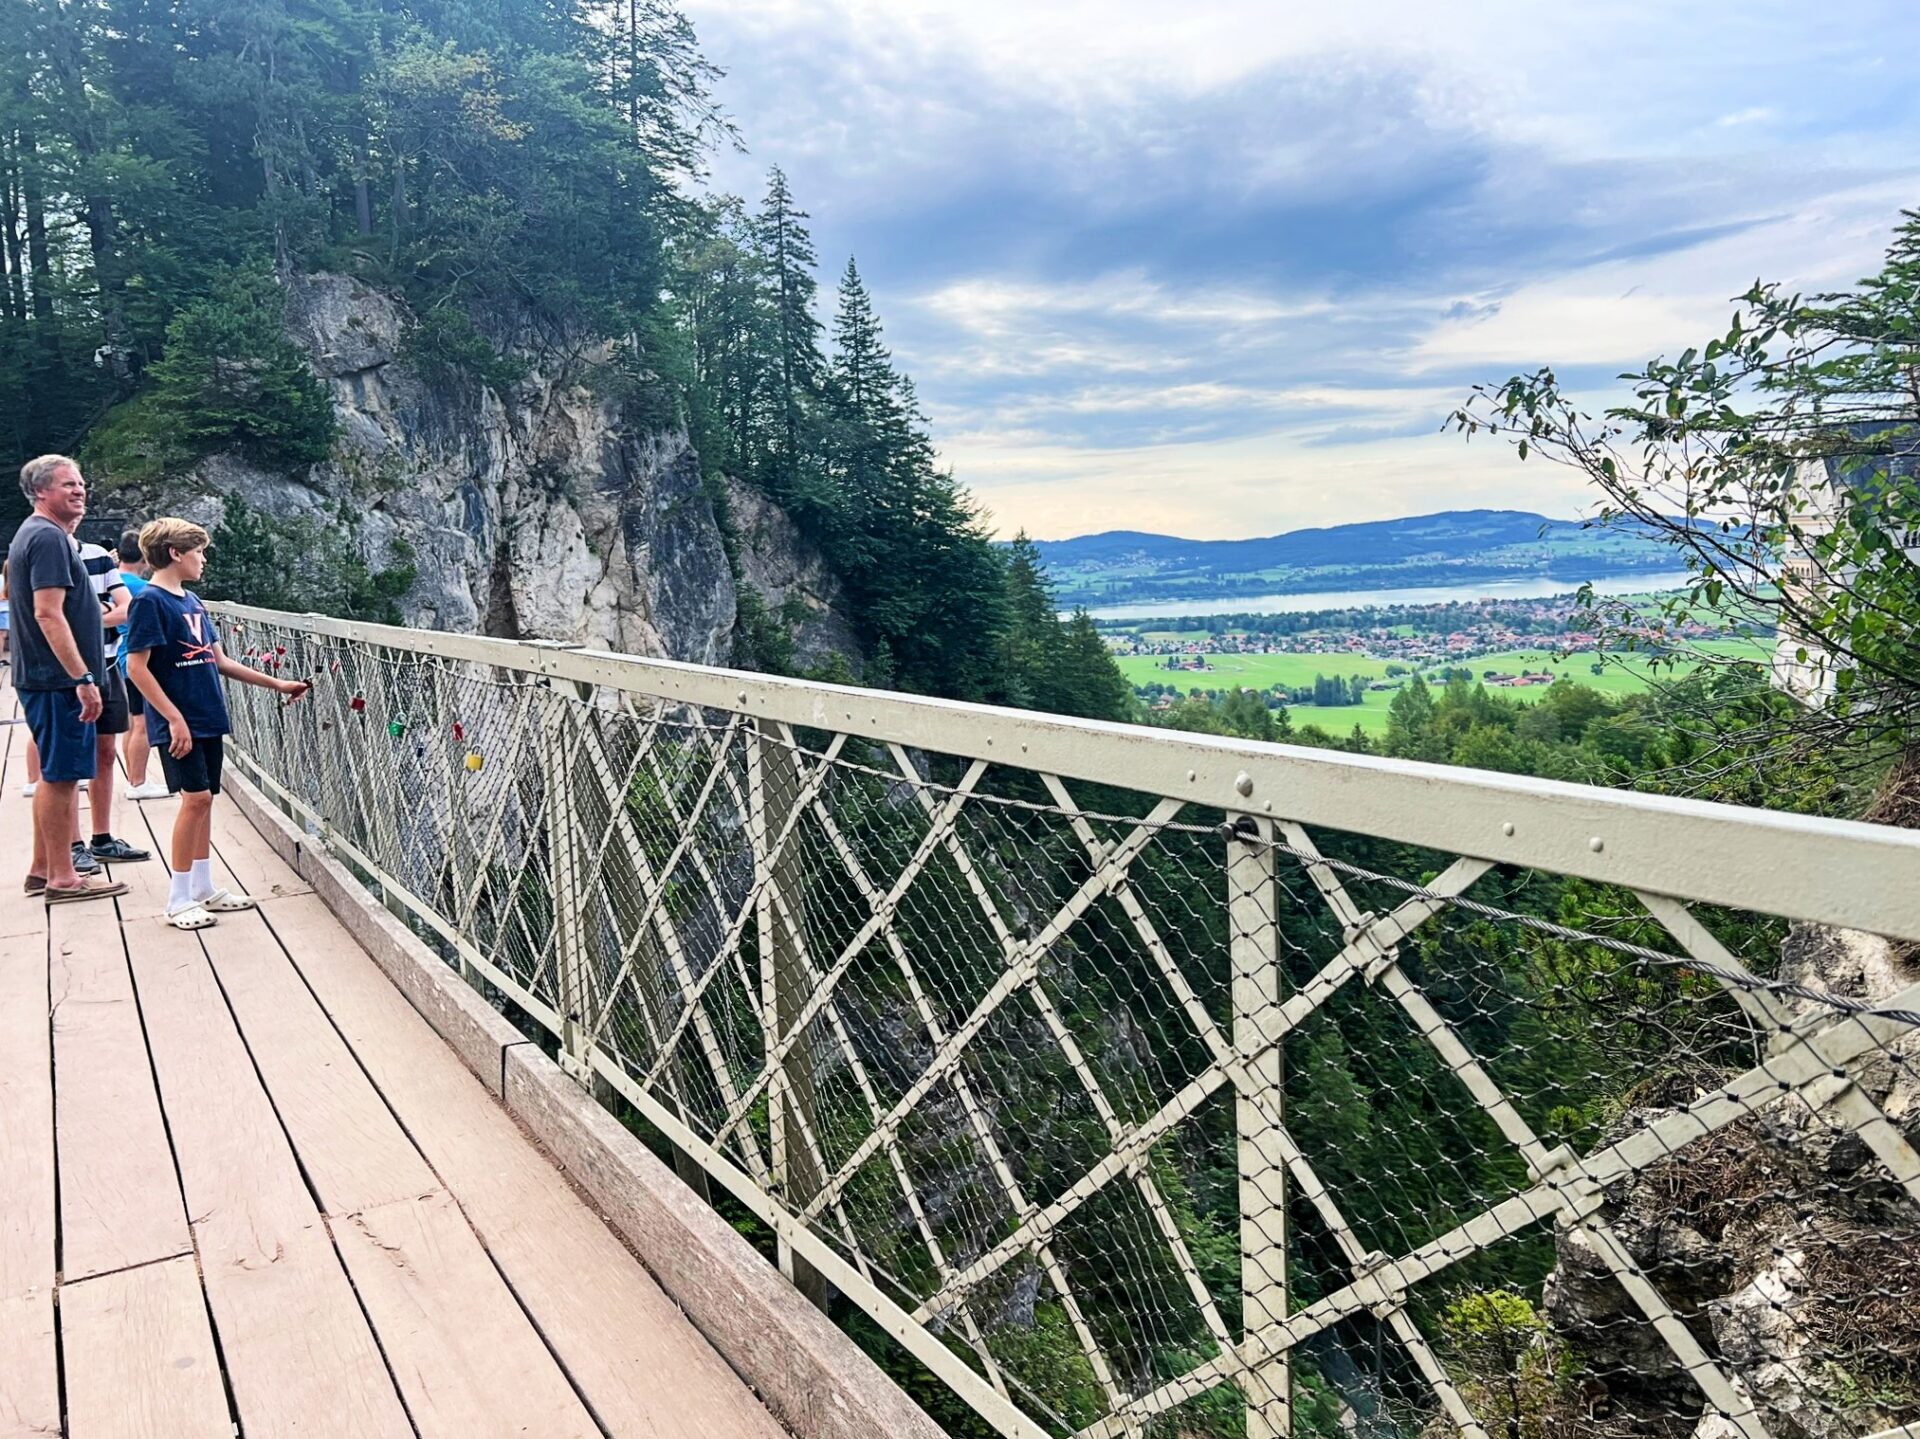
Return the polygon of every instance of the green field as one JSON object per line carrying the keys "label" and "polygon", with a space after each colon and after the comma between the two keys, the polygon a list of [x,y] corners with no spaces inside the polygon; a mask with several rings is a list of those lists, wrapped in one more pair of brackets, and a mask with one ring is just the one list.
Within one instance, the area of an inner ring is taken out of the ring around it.
{"label": "green field", "polygon": [[[1164,668],[1164,657],[1145,656],[1116,657],[1121,671],[1134,686],[1156,683],[1173,685],[1181,691],[1310,686],[1317,674],[1344,677],[1360,674],[1370,679],[1386,679],[1387,660],[1334,654],[1225,654],[1208,656],[1207,671],[1171,671]],[[1632,694],[1646,689],[1651,681],[1651,661],[1632,654],[1611,657],[1598,675],[1590,670],[1596,657],[1582,654],[1559,659],[1549,650],[1518,650],[1489,654],[1458,662],[1479,676],[1489,669],[1513,675],[1523,670],[1547,670],[1609,694]],[[1357,724],[1370,735],[1385,732],[1393,692],[1369,692],[1362,706],[1291,706],[1295,726],[1314,724],[1338,735],[1348,732]],[[1701,642],[1697,647],[1703,651],[1763,661],[1772,651],[1769,640],[1730,639]],[[1529,691],[1495,691],[1525,699]],[[1661,669],[1660,678],[1669,678],[1678,671]]]}

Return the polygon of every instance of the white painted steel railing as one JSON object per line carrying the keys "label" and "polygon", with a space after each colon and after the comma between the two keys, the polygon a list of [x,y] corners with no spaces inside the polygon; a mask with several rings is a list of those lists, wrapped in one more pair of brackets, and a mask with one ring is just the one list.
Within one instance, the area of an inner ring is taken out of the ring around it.
{"label": "white painted steel railing", "polygon": [[1626,1435],[1920,1435],[1920,984],[1901,941],[1920,939],[1920,834],[1437,767],[1070,720],[591,652],[220,606],[229,652],[318,684],[303,704],[234,686],[235,762],[378,888],[477,985],[549,1039],[571,1074],[619,1099],[771,1230],[786,1271],[868,1317],[1003,1434]]}

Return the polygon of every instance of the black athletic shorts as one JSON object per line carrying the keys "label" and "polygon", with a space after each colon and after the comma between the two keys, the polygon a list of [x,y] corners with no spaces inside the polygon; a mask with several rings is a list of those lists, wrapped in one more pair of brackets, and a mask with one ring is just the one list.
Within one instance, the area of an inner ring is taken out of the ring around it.
{"label": "black athletic shorts", "polygon": [[110,662],[106,666],[99,686],[104,706],[96,722],[97,732],[102,735],[119,735],[127,732],[130,721],[127,681],[116,665]]}
{"label": "black athletic shorts", "polygon": [[129,717],[138,717],[144,715],[146,706],[143,694],[130,678],[126,678],[122,672],[127,696]]}
{"label": "black athletic shorts", "polygon": [[198,792],[220,793],[223,764],[223,736],[195,738],[192,749],[184,759],[176,759],[165,745],[155,745],[153,753],[159,758],[167,786],[171,793]]}

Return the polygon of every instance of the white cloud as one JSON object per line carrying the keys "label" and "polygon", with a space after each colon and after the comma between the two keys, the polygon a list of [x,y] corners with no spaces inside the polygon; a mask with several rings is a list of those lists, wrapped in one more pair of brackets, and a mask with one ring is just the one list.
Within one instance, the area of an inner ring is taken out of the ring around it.
{"label": "white cloud", "polygon": [[1731,301],[1758,277],[1804,292],[1846,287],[1877,265],[1899,206],[1912,203],[1920,176],[1836,194],[1796,213],[1680,251],[1598,264],[1524,284],[1498,296],[1473,297],[1463,315],[1441,318],[1405,356],[1410,373],[1469,365],[1520,369],[1541,365],[1608,364],[1632,365],[1723,333],[1736,306]]}
{"label": "white cloud", "polygon": [[1168,325],[1233,326],[1270,323],[1332,312],[1332,302],[1321,297],[1288,303],[1254,289],[1236,290],[1209,288],[1176,289],[1133,271],[1106,275],[1095,281],[1059,284],[977,276],[955,280],[917,299],[917,303],[929,312],[980,334],[1005,334],[1041,316],[1093,316]]}
{"label": "white cloud", "polygon": [[1537,464],[1517,465],[1503,449],[1436,434],[1425,438],[1336,449],[1309,449],[1268,434],[1206,444],[1071,451],[1003,435],[957,436],[945,449],[959,471],[969,475],[998,532],[1006,536],[1023,527],[1040,538],[1063,538],[1109,528],[1137,528],[1195,538],[1243,537],[1360,519],[1478,507],[1525,509],[1557,516],[1571,516],[1592,500],[1572,474]]}
{"label": "white cloud", "polygon": [[1760,276],[1811,289],[1847,284],[1875,266],[1898,209],[1920,198],[1916,113],[1895,57],[1920,42],[1920,13],[1909,0],[1832,0],[1814,15],[1798,0],[1751,0],[1733,12],[1631,0],[1542,11],[1534,0],[1386,0],[1278,9],[1265,0],[825,0],[686,0],[754,153],[720,162],[721,180],[752,194],[770,162],[788,167],[833,272],[848,250],[859,254],[900,359],[916,378],[944,457],[1010,527],[1057,535],[1113,525],[1222,536],[1488,502],[1566,514],[1584,498],[1567,475],[1432,431],[1470,384],[1541,364],[1631,367],[1723,329],[1732,297]]}

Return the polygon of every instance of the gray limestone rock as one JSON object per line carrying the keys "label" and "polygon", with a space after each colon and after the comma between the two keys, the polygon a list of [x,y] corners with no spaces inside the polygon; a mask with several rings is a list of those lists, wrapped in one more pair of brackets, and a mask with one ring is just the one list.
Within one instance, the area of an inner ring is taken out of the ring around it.
{"label": "gray limestone rock", "polygon": [[740,481],[728,478],[727,499],[744,581],[752,585],[775,615],[794,618],[795,659],[803,668],[817,663],[835,651],[858,663],[861,648],[846,613],[845,589],[816,547],[802,535],[789,516],[763,494]]}
{"label": "gray limestone rock", "polygon": [[[1830,1080],[1764,1108],[1609,1190],[1600,1213],[1631,1259],[1778,1439],[1840,1439],[1920,1419],[1920,1205],[1875,1156],[1838,1105],[1842,1086]],[[1545,1284],[1544,1313],[1613,1422],[1596,1432],[1652,1434],[1669,1439],[1729,1439],[1743,1431],[1713,1408],[1611,1270],[1589,1228],[1573,1224],[1556,1232],[1556,1266]],[[1838,995],[1884,1003],[1914,981],[1906,961],[1884,939],[1852,931],[1796,924],[1781,947],[1780,978]],[[1920,1037],[1909,1033],[1850,1066],[1853,1081],[1909,1145],[1920,1141]],[[1621,1116],[1605,1138],[1615,1140],[1672,1113],[1695,1096],[1672,1092]],[[1831,1006],[1791,1000],[1795,1021],[1815,1029],[1841,1018]]]}
{"label": "gray limestone rock", "polygon": [[[579,349],[529,343],[513,347],[529,371],[506,395],[473,380],[428,383],[405,358],[412,315],[400,298],[349,276],[323,273],[296,277],[289,283],[286,327],[332,395],[340,426],[334,456],[302,473],[269,472],[229,455],[210,456],[174,485],[123,499],[126,521],[169,511],[217,524],[227,493],[278,520],[309,517],[349,527],[354,543],[375,570],[411,562],[417,579],[398,603],[405,621],[415,626],[559,640],[709,664],[730,660],[738,602],[717,517],[702,485],[699,461],[684,430],[640,428],[588,384],[590,366],[561,359]],[[782,512],[760,496],[741,489],[734,504],[750,523],[749,574],[776,608],[791,594],[809,613],[800,637],[802,657],[852,647],[851,630],[837,609],[839,583]]]}

